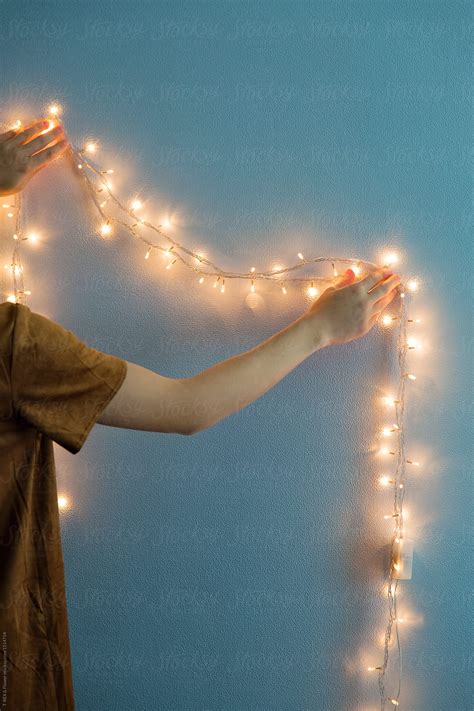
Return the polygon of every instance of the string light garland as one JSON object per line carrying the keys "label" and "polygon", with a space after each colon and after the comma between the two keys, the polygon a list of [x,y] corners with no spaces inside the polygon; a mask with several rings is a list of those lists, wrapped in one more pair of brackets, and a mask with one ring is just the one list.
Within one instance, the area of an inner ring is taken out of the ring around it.
{"label": "string light garland", "polygon": [[[207,278],[217,292],[226,293],[226,281],[239,280],[248,282],[250,293],[255,293],[257,282],[266,282],[277,286],[286,296],[289,284],[306,285],[306,294],[315,299],[320,292],[315,283],[324,288],[334,283],[340,265],[349,266],[358,278],[378,268],[375,263],[348,257],[318,257],[309,259],[298,252],[298,262],[292,266],[259,272],[254,266],[247,272],[225,270],[202,255],[190,249],[164,231],[173,227],[168,219],[157,225],[139,216],[144,203],[137,197],[131,199],[128,205],[115,195],[109,176],[114,174],[114,168],[102,168],[90,159],[98,153],[98,143],[89,140],[82,148],[70,147],[78,176],[83,182],[100,218],[97,231],[101,238],[107,239],[113,236],[115,227],[122,228],[146,246],[145,259],[149,260],[154,249],[160,251],[168,258],[167,269],[179,262],[197,275],[197,284],[202,285]],[[411,579],[412,553],[412,541],[404,537],[404,518],[408,517],[403,505],[407,484],[407,466],[418,468],[420,463],[407,457],[405,450],[405,406],[407,381],[416,381],[416,375],[406,369],[408,352],[420,349],[420,342],[407,331],[420,323],[420,318],[407,318],[407,292],[411,295],[419,290],[419,280],[411,279],[399,288],[400,295],[398,313],[383,315],[378,323],[385,329],[397,324],[398,381],[396,395],[386,395],[382,399],[385,406],[396,412],[390,415],[391,424],[383,424],[379,436],[392,439],[395,443],[388,447],[381,447],[378,454],[388,458],[393,465],[393,473],[380,475],[377,482],[383,490],[391,488],[393,499],[392,512],[384,515],[384,520],[392,520],[393,528],[390,544],[390,559],[386,581],[388,619],[385,630],[382,663],[366,667],[368,672],[377,672],[381,711],[390,706],[400,706],[402,674],[402,654],[398,625],[404,620],[397,615],[397,593],[400,580]],[[37,239],[36,233],[25,233],[22,223],[22,197],[18,192],[13,204],[3,202],[2,208],[14,223],[14,247],[10,264],[5,265],[12,275],[13,293],[7,296],[7,300],[16,303],[26,303],[31,291],[24,289],[21,250],[23,241],[34,243]],[[386,678],[389,668],[390,648],[395,638],[397,652],[397,675],[396,692],[393,696],[386,693]],[[332,275],[293,276],[298,270],[309,265],[328,263],[332,266]],[[390,267],[397,263],[398,256],[391,252],[383,257],[384,266]],[[58,498],[59,510],[67,510],[71,505],[69,498],[62,493]],[[49,114],[56,120],[63,108],[55,102],[49,108]],[[151,232],[167,241],[164,245],[152,241],[144,235],[145,231]],[[22,127],[21,121],[17,120],[11,128]]]}
{"label": "string light garland", "polygon": [[[384,475],[378,480],[384,487],[391,486],[393,494],[393,512],[384,516],[386,520],[392,519],[394,527],[392,534],[390,549],[390,563],[387,584],[388,620],[385,632],[383,661],[380,666],[369,667],[369,671],[377,671],[382,711],[387,701],[396,706],[400,705],[401,682],[402,676],[402,653],[398,625],[399,621],[397,613],[397,593],[399,581],[404,576],[402,551],[404,538],[403,517],[403,501],[406,490],[406,464],[412,461],[406,459],[405,450],[405,429],[404,425],[406,372],[407,334],[406,303],[404,299],[400,299],[400,311],[397,317],[399,328],[397,342],[399,379],[396,398],[388,398],[388,404],[395,407],[395,422],[392,427],[388,426],[383,427],[383,436],[396,436],[397,446],[392,448],[383,448],[382,453],[391,455],[396,458],[395,470],[391,477]],[[398,653],[398,677],[397,692],[394,697],[386,697],[385,682],[389,659],[389,652],[393,631],[393,627]]]}
{"label": "string light garland", "polygon": [[[287,283],[292,282],[308,283],[307,294],[314,299],[319,293],[315,281],[327,287],[334,282],[337,271],[334,267],[336,262],[349,266],[359,276],[365,267],[367,272],[377,268],[374,263],[347,257],[321,257],[307,260],[299,253],[301,261],[290,267],[257,272],[254,266],[247,272],[225,270],[198,253],[188,248],[164,231],[171,226],[169,219],[157,225],[136,215],[143,205],[139,199],[133,199],[129,207],[114,194],[110,180],[106,176],[112,173],[112,169],[105,170],[93,164],[86,154],[96,152],[97,144],[91,152],[90,143],[81,148],[72,147],[72,153],[77,169],[85,184],[101,220],[97,232],[103,237],[112,236],[114,224],[125,229],[147,247],[144,257],[148,260],[153,250],[158,250],[171,259],[166,266],[168,270],[178,261],[199,276],[198,283],[203,284],[206,276],[215,278],[212,283],[213,289],[219,286],[222,294],[225,290],[225,280],[239,279],[251,282],[249,292],[256,292],[256,282],[260,280],[278,284],[283,294],[287,294]],[[333,266],[333,275],[328,276],[296,277],[288,275],[307,265],[329,261]],[[147,239],[138,229],[151,231],[167,240],[169,245],[160,245]],[[116,208],[116,213],[110,210],[111,205]]]}

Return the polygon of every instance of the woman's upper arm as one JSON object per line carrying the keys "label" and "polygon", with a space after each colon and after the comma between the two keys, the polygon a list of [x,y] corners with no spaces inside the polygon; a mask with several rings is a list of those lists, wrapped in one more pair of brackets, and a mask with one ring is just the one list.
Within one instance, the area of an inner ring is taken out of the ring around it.
{"label": "woman's upper arm", "polygon": [[127,361],[127,374],[120,388],[102,413],[97,422],[105,425],[123,428],[158,432],[184,434],[192,434],[195,430],[195,419],[190,406],[191,400],[190,379],[181,379],[169,378],[137,364]]}

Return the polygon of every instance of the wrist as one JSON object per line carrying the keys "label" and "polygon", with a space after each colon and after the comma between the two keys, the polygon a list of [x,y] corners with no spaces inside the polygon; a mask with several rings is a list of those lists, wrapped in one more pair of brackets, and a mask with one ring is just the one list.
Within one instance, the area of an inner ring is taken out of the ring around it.
{"label": "wrist", "polygon": [[305,325],[308,336],[307,336],[311,352],[314,352],[320,349],[331,345],[332,339],[328,322],[322,313],[317,311],[311,311],[303,314],[301,318]]}

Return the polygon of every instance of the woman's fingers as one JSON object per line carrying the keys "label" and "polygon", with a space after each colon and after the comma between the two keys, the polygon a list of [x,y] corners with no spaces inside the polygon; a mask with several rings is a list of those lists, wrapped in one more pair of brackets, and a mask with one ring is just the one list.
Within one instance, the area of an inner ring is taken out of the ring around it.
{"label": "woman's fingers", "polygon": [[11,129],[6,132],[1,134],[0,135],[0,140],[1,142],[5,142],[9,140],[14,137],[17,133],[18,129]]}
{"label": "woman's fingers", "polygon": [[22,145],[32,138],[41,131],[46,129],[51,123],[47,120],[36,120],[30,124],[23,129],[15,131],[14,135],[9,139],[9,144],[17,146]]}
{"label": "woman's fingers", "polygon": [[393,299],[397,293],[397,287],[393,287],[389,293],[383,296],[372,303],[372,308],[378,311],[383,310]]}
{"label": "woman's fingers", "polygon": [[325,294],[331,291],[342,288],[351,284],[355,281],[355,273],[349,269],[341,275],[340,274],[333,285],[324,288],[320,296],[324,293]]}
{"label": "woman's fingers", "polygon": [[62,140],[36,154],[29,159],[29,164],[33,170],[39,169],[61,155],[68,147],[68,143],[66,140]]}
{"label": "woman's fingers", "polygon": [[351,269],[347,269],[345,273],[339,276],[334,286],[337,289],[342,288],[351,284],[355,281],[355,273]]}
{"label": "woman's fingers", "polygon": [[377,312],[370,317],[368,321],[368,329],[370,330],[378,320],[380,314]]}
{"label": "woman's fingers", "polygon": [[382,280],[389,274],[392,272],[387,272],[387,268],[380,268],[375,270],[365,277],[359,281],[359,286],[361,289],[365,289],[367,293],[378,283]]}
{"label": "woman's fingers", "polygon": [[380,319],[381,314],[384,310],[391,302],[396,294],[396,289],[392,289],[390,293],[383,297],[377,300],[373,305],[373,312],[369,318],[368,322],[369,328]]}
{"label": "woman's fingers", "polygon": [[395,289],[401,282],[400,276],[398,274],[394,274],[390,276],[377,283],[370,289],[368,293],[370,297],[372,302],[376,302],[392,291],[392,289]]}
{"label": "woman's fingers", "polygon": [[57,126],[50,131],[41,134],[27,143],[22,145],[19,149],[25,152],[30,156],[39,151],[53,141],[64,135],[64,132],[62,126]]}

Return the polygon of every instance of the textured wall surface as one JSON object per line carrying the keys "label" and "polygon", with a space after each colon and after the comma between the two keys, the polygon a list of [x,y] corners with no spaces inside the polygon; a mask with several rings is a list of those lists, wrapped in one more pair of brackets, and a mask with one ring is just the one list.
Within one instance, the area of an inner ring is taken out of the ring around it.
{"label": "textured wall surface", "polygon": [[[24,2],[1,6],[2,120],[35,113],[53,98],[65,104],[65,124],[75,144],[95,136],[120,194],[149,196],[153,217],[172,216],[180,240],[227,268],[245,270],[295,262],[298,250],[309,257],[332,254],[376,259],[386,244],[400,250],[403,274],[417,275],[423,286],[412,307],[425,320],[419,331],[425,352],[410,362],[419,379],[410,386],[407,419],[407,450],[424,463],[408,485],[406,533],[415,539],[414,580],[403,584],[398,606],[407,620],[401,634],[404,662],[402,707],[408,711],[469,711],[473,708],[472,665],[472,392],[471,187],[470,4],[459,2],[62,2]],[[372,452],[385,414],[376,401],[395,381],[394,337],[376,328],[363,340],[314,354],[257,402],[193,438],[95,427],[82,451],[75,457],[57,447],[58,485],[75,503],[62,519],[77,711],[166,711],[377,711],[377,678],[366,671],[367,664],[380,662],[387,607],[382,588],[389,528],[382,515],[391,508],[390,495],[376,488],[381,465]],[[42,244],[23,252],[30,307],[59,321],[93,346],[171,376],[186,376],[253,346],[297,317],[309,302],[293,288],[287,297],[264,289],[256,309],[248,308],[243,286],[231,285],[223,296],[180,269],[166,271],[159,256],[145,262],[143,248],[124,233],[104,241],[95,234],[96,218],[69,169],[59,164],[35,179],[26,192],[26,221],[43,235]],[[6,264],[11,244],[3,240],[0,251]]]}

